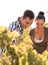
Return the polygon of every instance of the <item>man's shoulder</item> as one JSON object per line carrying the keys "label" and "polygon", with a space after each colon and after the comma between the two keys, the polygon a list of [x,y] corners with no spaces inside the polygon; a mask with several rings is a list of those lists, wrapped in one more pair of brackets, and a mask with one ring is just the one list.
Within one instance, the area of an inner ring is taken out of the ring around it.
{"label": "man's shoulder", "polygon": [[18,20],[15,21],[9,24],[9,30],[12,31],[16,29],[18,27],[16,27],[18,24]]}
{"label": "man's shoulder", "polygon": [[23,32],[22,26],[21,25],[19,21],[20,20],[16,20],[16,21],[11,23],[9,27],[9,29],[11,32],[15,30],[22,34]]}

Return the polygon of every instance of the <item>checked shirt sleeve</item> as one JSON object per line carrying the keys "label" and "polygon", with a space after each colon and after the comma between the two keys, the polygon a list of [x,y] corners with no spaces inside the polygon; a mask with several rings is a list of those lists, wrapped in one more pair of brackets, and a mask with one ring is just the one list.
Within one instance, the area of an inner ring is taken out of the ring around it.
{"label": "checked shirt sleeve", "polygon": [[15,22],[13,22],[9,25],[9,29],[11,32],[15,30],[16,29],[16,25]]}

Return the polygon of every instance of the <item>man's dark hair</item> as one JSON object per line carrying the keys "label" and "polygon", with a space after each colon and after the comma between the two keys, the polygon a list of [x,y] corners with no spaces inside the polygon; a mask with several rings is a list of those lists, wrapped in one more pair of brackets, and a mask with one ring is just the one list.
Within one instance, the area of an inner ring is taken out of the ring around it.
{"label": "man's dark hair", "polygon": [[29,10],[25,10],[23,16],[24,20],[27,16],[28,17],[31,19],[34,19],[34,15],[33,11]]}
{"label": "man's dark hair", "polygon": [[20,17],[18,17],[18,21],[20,21]]}

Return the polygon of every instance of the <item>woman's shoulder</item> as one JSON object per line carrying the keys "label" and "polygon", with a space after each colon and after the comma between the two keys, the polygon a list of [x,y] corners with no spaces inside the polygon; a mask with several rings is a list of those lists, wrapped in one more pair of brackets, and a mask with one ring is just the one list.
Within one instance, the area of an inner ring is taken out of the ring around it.
{"label": "woman's shoulder", "polygon": [[29,33],[29,35],[32,35],[34,33],[34,29],[31,29]]}
{"label": "woman's shoulder", "polygon": [[45,33],[48,37],[48,28],[45,27]]}
{"label": "woman's shoulder", "polygon": [[34,30],[35,28],[31,29],[30,28],[30,32],[34,32]]}
{"label": "woman's shoulder", "polygon": [[48,28],[46,27],[44,27],[46,31],[47,32],[48,32]]}

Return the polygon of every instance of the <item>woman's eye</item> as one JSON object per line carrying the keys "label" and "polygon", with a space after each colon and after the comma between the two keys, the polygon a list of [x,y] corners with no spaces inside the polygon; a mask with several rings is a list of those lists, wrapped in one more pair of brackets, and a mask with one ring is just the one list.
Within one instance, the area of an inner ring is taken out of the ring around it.
{"label": "woman's eye", "polygon": [[37,25],[43,25],[43,23],[39,24],[38,22]]}

